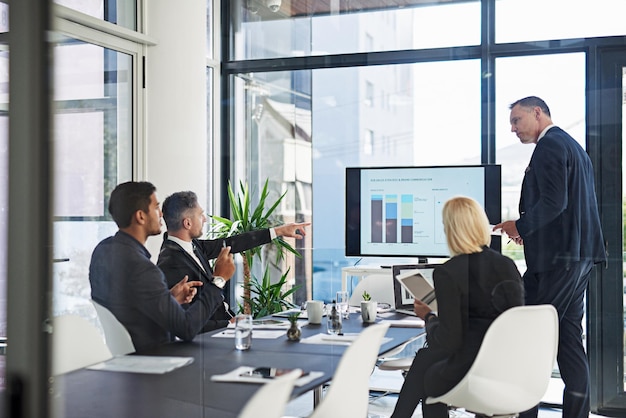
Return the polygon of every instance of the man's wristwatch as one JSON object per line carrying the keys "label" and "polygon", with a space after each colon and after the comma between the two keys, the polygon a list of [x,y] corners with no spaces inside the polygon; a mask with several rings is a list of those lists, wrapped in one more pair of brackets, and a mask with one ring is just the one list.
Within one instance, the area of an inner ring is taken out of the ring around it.
{"label": "man's wristwatch", "polygon": [[424,320],[426,324],[431,318],[438,316],[433,312],[432,311],[425,315]]}
{"label": "man's wristwatch", "polygon": [[212,283],[216,286],[221,289],[225,287],[226,281],[223,277],[219,276],[214,276],[213,279]]}

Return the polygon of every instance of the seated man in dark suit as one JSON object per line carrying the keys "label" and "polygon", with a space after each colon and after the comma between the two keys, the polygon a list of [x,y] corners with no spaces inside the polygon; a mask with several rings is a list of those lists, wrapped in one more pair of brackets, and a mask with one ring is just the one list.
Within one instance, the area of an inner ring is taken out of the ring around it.
{"label": "seated man in dark suit", "polygon": [[[184,277],[170,290],[163,273],[151,260],[145,245],[148,236],[161,234],[161,214],[155,186],[147,182],[128,182],[118,185],[110,195],[109,210],[120,231],[100,242],[93,251],[89,271],[92,299],[110,310],[127,329],[138,352],[162,344],[174,341],[176,337],[188,341],[192,340],[222,303],[221,289],[212,284],[202,286],[203,282],[191,281]],[[195,297],[196,302],[188,309],[184,309],[180,304],[189,301]],[[228,256],[228,248],[221,250]]]}
{"label": "seated man in dark suit", "polygon": [[[203,209],[198,203],[196,194],[190,191],[176,192],[163,201],[163,213],[167,229],[157,263],[166,276],[170,288],[180,281],[182,277],[187,276],[193,281],[200,281],[206,284],[212,283],[222,288],[234,273],[234,269],[225,268],[224,261],[219,255],[223,247],[230,248],[231,253],[236,253],[268,243],[273,239],[279,236],[289,237],[300,239],[305,235],[305,228],[311,223],[292,223],[272,228],[244,233],[224,239],[208,240],[198,239],[202,236],[204,224],[207,220]],[[226,327],[234,314],[225,302],[216,311],[212,318],[206,325],[203,331]],[[211,267],[208,261],[217,257],[215,265]]]}

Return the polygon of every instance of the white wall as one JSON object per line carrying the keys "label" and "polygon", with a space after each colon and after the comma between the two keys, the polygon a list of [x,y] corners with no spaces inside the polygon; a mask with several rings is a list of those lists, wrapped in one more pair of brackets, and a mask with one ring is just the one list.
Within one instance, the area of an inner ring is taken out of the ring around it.
{"label": "white wall", "polygon": [[[147,91],[145,164],[145,179],[155,184],[160,201],[173,192],[184,190],[191,190],[197,193],[201,204],[206,208],[207,175],[206,70],[206,0],[151,0],[146,2],[146,34],[157,41],[157,46],[148,47],[146,83]],[[148,240],[147,247],[155,259],[162,237],[154,237]]]}

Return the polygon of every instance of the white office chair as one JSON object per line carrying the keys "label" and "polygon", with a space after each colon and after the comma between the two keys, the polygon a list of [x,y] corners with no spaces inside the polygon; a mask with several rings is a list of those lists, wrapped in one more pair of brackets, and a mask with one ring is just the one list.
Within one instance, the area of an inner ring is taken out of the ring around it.
{"label": "white office chair", "polygon": [[95,308],[101,325],[104,331],[106,344],[114,356],[123,355],[135,352],[135,348],[129,333],[125,327],[119,321],[110,310],[103,306],[92,300],[91,301]]}
{"label": "white office chair", "polygon": [[302,373],[302,369],[295,369],[284,375],[275,378],[262,386],[246,404],[244,408],[238,416],[238,418],[257,418],[262,415],[265,418],[281,418],[291,394],[295,382]]}
{"label": "white office chair", "polygon": [[362,300],[363,290],[367,291],[371,295],[372,299],[380,303],[386,303],[394,307],[394,297],[393,278],[390,276],[389,269],[381,269],[381,274],[373,274],[363,277],[357,284],[352,291],[349,301],[349,305],[359,307]]}
{"label": "white office chair", "polygon": [[359,336],[347,349],[342,356],[326,394],[308,418],[329,418],[342,417],[346,418],[355,417],[362,418],[367,416],[369,393],[369,377],[375,365],[382,339],[389,328],[389,324],[375,324],[364,329]]}
{"label": "white office chair", "polygon": [[52,375],[58,375],[82,368],[111,359],[113,356],[96,327],[85,319],[76,315],[63,315],[52,318],[52,342],[53,346],[52,359]]}
{"label": "white office chair", "polygon": [[425,401],[430,404],[439,402],[477,414],[497,417],[517,417],[520,412],[527,410],[538,404],[546,391],[550,380],[557,351],[558,337],[558,317],[555,309],[552,305],[517,306],[504,312],[489,327],[474,363],[464,378],[450,391],[439,397],[430,397]]}

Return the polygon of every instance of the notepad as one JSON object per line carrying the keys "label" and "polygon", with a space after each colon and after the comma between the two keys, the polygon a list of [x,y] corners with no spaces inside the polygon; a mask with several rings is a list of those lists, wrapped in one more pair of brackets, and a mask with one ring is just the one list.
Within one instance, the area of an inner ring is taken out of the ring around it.
{"label": "notepad", "polygon": [[[272,380],[261,376],[255,376],[251,372],[259,367],[241,366],[225,374],[214,375],[210,376],[212,381],[221,382],[250,383],[266,383]],[[323,372],[317,371],[311,371],[306,373],[295,381],[295,386],[301,386],[312,381],[313,380],[323,376]]]}
{"label": "notepad", "polygon": [[156,356],[128,355],[118,356],[104,362],[88,367],[88,369],[94,370],[120,372],[145,373],[148,374],[163,374],[192,363],[194,361],[193,357]]}

